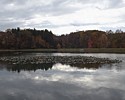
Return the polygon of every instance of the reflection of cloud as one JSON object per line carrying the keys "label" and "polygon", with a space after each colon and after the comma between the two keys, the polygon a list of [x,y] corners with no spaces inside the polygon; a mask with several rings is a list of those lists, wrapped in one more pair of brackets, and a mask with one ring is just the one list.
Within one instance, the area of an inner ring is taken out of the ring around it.
{"label": "reflection of cloud", "polygon": [[[41,81],[56,82],[61,82],[65,83],[74,84],[81,87],[88,86],[93,88],[104,87],[110,88],[113,87],[111,88],[125,89],[124,85],[122,84],[123,83],[124,83],[122,78],[118,78],[118,75],[120,75],[120,77],[124,76],[124,75],[120,73],[125,73],[123,72],[125,71],[121,72],[122,71],[118,72],[114,71],[114,69],[108,71],[107,69],[100,69],[96,70],[86,69],[77,69],[73,67],[71,67],[68,65],[57,64],[53,66],[52,70],[46,71],[47,72],[43,71],[42,72],[41,74],[41,70],[37,70],[34,74],[34,72],[29,72],[31,73],[24,72],[22,73],[23,79],[30,79],[34,81],[36,83],[41,83]],[[112,82],[114,82],[114,85],[112,85]],[[121,82],[123,82],[121,83],[119,83],[119,81]]]}
{"label": "reflection of cloud", "polygon": [[88,70],[87,68],[83,68],[79,69],[76,67],[71,67],[70,65],[60,64],[62,63],[58,63],[54,65],[53,64],[52,70],[60,71],[69,72],[77,72],[75,71],[80,72],[95,72],[95,70],[94,69],[90,69]]}
{"label": "reflection of cloud", "polygon": [[63,65],[59,63],[52,66],[54,67],[52,68],[53,70],[66,71],[70,72],[71,71],[76,71],[77,69],[78,68],[73,68],[69,65]]}
{"label": "reflection of cloud", "polygon": [[41,98],[55,100],[71,100],[69,99],[76,100],[82,99],[89,100],[124,100],[125,98],[124,94],[125,92],[125,87],[124,85],[125,81],[124,76],[125,78],[125,71],[115,72],[111,70],[104,69],[100,69],[91,71],[88,70],[90,69],[77,69],[68,65],[57,64],[55,65],[54,65],[52,70],[45,71],[39,70],[38,70],[34,73],[33,71],[27,72],[29,71],[21,71],[19,74],[6,71],[0,71],[0,89],[3,91],[0,91],[0,96],[2,100],[9,98],[10,99],[16,99],[20,100],[21,99],[40,100]]}
{"label": "reflection of cloud", "polygon": [[[14,100],[26,100],[24,99],[31,100],[41,100],[41,98],[44,100],[78,100],[82,99],[89,100],[125,100],[125,72],[124,68],[119,71],[118,71],[116,67],[120,66],[124,67],[125,63],[125,62],[123,62],[116,65],[109,66],[110,67],[114,67],[110,69],[108,68],[104,68],[108,66],[105,66],[105,65],[99,69],[94,70],[92,69],[78,69],[69,65],[67,65],[57,64],[53,65],[52,70],[44,71],[40,69],[35,71],[21,71],[19,74],[15,72],[9,72],[5,70],[0,70],[0,99],[3,100],[8,100],[8,98]],[[125,55],[121,54],[115,55],[117,54],[82,54],[85,56],[89,55],[87,56],[106,57],[115,59],[118,58],[124,60],[125,60]],[[0,67],[5,67],[2,65],[0,65]],[[62,55],[60,54],[55,54],[58,55]]]}
{"label": "reflection of cloud", "polygon": [[[125,91],[123,90],[111,88],[100,87],[96,88],[90,88],[86,86],[82,87],[76,86],[77,85],[63,82],[52,82],[44,81],[37,83],[33,82],[29,80],[25,80],[25,81],[16,79],[18,80],[12,82],[4,83],[4,86],[0,81],[0,89],[3,91],[0,91],[0,96],[2,100],[7,100],[8,98],[10,99],[17,100],[26,100],[24,99],[31,100],[41,100],[41,98],[45,100],[45,99],[48,100],[77,100],[81,99],[90,100],[124,100],[125,98],[124,93]],[[1,87],[2,84],[3,87]]]}

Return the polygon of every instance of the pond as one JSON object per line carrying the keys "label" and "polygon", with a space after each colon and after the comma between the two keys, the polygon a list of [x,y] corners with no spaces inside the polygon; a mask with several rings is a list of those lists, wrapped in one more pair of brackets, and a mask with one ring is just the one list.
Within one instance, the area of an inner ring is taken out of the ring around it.
{"label": "pond", "polygon": [[[90,56],[102,58],[116,59],[121,60],[123,61],[119,63],[105,64],[99,65],[101,64],[89,64],[85,65],[79,64],[73,64],[75,65],[58,63],[46,63],[34,65],[29,64],[21,65],[11,65],[4,63],[0,63],[0,99],[3,100],[125,100],[125,54],[108,54],[104,53],[100,54],[92,53],[94,54],[68,53],[26,53],[24,54],[15,54],[15,56],[20,56],[27,57],[31,56],[35,57],[40,56]],[[7,55],[10,56],[14,56],[12,55]],[[5,55],[0,55],[3,56]]]}

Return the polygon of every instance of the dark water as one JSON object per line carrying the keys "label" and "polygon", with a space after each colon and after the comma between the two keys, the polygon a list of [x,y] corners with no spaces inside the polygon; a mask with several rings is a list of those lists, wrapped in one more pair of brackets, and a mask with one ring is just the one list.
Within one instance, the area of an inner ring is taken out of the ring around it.
{"label": "dark water", "polygon": [[90,65],[92,64],[86,65],[67,65],[59,63],[55,64],[25,65],[9,65],[1,63],[0,64],[0,100],[125,100],[125,54],[79,54],[59,53],[32,53],[28,54],[24,54],[23,56],[38,56],[42,55],[61,56],[77,56],[77,55],[101,57],[106,57],[112,59],[118,59],[123,61],[121,63],[100,65],[96,64]]}

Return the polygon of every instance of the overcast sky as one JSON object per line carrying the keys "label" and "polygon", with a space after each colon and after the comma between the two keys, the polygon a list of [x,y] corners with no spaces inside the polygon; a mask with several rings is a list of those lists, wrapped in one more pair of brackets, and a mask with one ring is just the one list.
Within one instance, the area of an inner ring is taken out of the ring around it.
{"label": "overcast sky", "polygon": [[125,0],[0,0],[0,30],[4,30],[8,28],[14,28],[19,27],[24,28],[28,28],[45,29],[52,30],[53,33],[58,35],[63,34],[67,34],[73,31],[84,30],[98,29],[99,30],[107,30],[111,29],[113,30],[117,29],[121,29],[125,31]]}

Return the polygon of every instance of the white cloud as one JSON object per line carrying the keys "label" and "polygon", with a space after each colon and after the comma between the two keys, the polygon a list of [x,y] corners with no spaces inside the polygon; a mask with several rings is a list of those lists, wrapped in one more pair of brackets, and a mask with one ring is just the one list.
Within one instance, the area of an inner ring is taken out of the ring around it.
{"label": "white cloud", "polygon": [[4,30],[7,28],[17,27],[28,28],[45,29],[45,28],[50,29],[52,30],[54,34],[64,34],[69,33],[76,30],[101,29],[109,29],[108,27],[114,28],[118,28],[122,27],[122,29],[125,25],[125,19],[124,21],[125,13],[124,11],[125,7],[125,0],[65,0],[67,1],[61,0],[48,0],[46,3],[45,0],[20,0],[22,1],[16,0],[1,0],[0,3],[0,8],[4,10],[0,10],[0,30]]}

